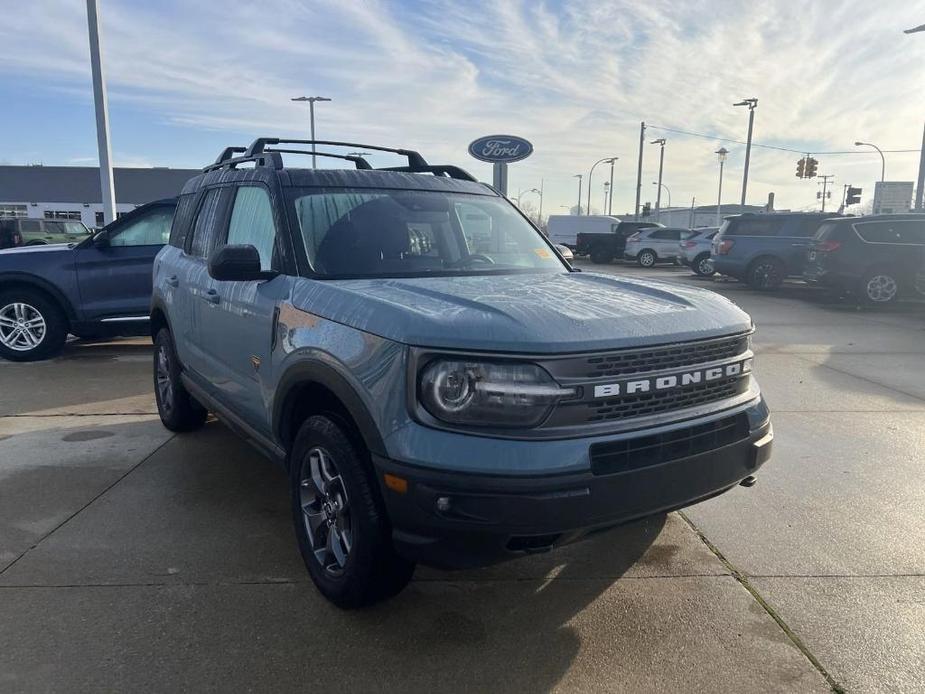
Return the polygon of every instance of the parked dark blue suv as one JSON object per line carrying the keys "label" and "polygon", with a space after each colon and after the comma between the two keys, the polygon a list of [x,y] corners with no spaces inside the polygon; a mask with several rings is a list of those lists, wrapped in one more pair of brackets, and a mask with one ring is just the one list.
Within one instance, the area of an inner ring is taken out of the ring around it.
{"label": "parked dark blue suv", "polygon": [[15,361],[32,361],[53,357],[61,351],[68,333],[87,338],[91,337],[146,334],[148,327],[154,257],[167,241],[177,202],[174,197],[146,204],[121,217],[93,236],[77,244],[28,246],[0,251],[0,357]]}
{"label": "parked dark blue suv", "polygon": [[813,244],[813,239],[824,221],[838,215],[822,213],[748,213],[728,217],[713,241],[712,261],[716,272],[737,278],[755,289],[777,289],[787,277],[802,275],[807,251]]}

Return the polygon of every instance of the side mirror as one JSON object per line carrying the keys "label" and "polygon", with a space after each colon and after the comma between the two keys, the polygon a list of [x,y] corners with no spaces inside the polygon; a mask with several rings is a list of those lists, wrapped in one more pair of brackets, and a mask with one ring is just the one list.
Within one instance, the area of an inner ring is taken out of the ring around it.
{"label": "side mirror", "polygon": [[261,270],[260,258],[257,249],[252,245],[240,245],[231,244],[221,246],[212,251],[208,260],[208,273],[214,279],[220,281],[252,281],[273,278],[277,273]]}

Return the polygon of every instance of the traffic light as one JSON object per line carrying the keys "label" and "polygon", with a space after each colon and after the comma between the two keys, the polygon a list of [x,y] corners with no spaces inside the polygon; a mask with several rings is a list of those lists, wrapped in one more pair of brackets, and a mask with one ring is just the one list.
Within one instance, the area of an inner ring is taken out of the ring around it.
{"label": "traffic light", "polygon": [[643,207],[642,214],[643,217],[647,217],[650,216],[651,212],[651,203],[647,202],[645,202]]}
{"label": "traffic light", "polygon": [[862,188],[856,188],[849,185],[846,192],[846,198],[845,205],[852,205],[860,203],[860,196],[862,192]]}
{"label": "traffic light", "polygon": [[796,172],[796,177],[800,178],[804,178],[805,168],[805,162],[806,164],[805,158],[800,158],[802,159],[798,160]]}
{"label": "traffic light", "polygon": [[817,176],[818,161],[811,157],[806,157],[805,174],[805,178],[811,178]]}

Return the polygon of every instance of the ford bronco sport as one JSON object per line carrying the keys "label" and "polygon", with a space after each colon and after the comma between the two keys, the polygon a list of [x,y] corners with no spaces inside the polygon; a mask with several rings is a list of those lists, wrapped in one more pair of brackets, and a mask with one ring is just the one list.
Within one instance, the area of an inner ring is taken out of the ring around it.
{"label": "ford bronco sport", "polygon": [[[430,166],[417,152],[346,143],[260,138],[247,148],[229,148],[184,187],[169,241],[155,260],[151,319],[156,400],[161,419],[173,431],[191,430],[203,424],[208,409],[288,470],[296,538],[307,569],[322,594],[341,607],[356,607],[396,593],[409,581],[416,562],[448,568],[480,566],[576,540],[588,533],[709,498],[743,482],[747,485],[770,454],[772,436],[768,410],[752,375],[751,319],[731,302],[707,290],[579,272],[568,267],[545,237],[506,199],[456,166]],[[280,155],[311,152],[278,147],[295,143],[391,152],[408,158],[405,166],[373,170],[363,157],[322,153],[352,162],[356,169],[319,170],[286,168]]]}

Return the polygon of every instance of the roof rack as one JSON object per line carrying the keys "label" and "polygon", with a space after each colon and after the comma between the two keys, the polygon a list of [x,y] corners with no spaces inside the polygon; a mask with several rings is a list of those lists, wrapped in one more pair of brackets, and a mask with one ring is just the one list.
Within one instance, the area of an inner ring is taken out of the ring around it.
{"label": "roof rack", "polygon": [[257,166],[283,169],[282,153],[301,154],[340,159],[353,162],[358,170],[374,170],[367,160],[361,156],[345,155],[307,150],[267,147],[282,144],[299,144],[320,145],[355,148],[359,151],[370,150],[395,153],[408,158],[408,166],[386,167],[377,170],[416,173],[430,173],[434,175],[475,182],[478,180],[463,169],[453,165],[431,165],[416,151],[349,142],[315,140],[268,138],[262,137],[257,139],[248,147],[226,147],[221,153],[214,163],[203,168],[203,173],[225,168],[232,168],[242,163],[252,162]]}

